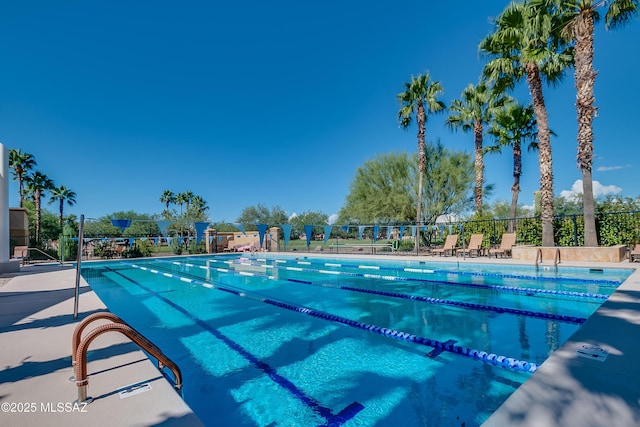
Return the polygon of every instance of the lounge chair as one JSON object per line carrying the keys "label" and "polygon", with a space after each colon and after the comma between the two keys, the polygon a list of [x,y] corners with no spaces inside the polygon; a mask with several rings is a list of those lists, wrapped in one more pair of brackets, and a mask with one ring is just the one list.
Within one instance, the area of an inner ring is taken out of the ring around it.
{"label": "lounge chair", "polygon": [[483,236],[482,232],[478,234],[471,234],[469,242],[466,248],[456,250],[456,255],[460,254],[467,254],[472,257],[475,252],[475,256],[480,256],[482,251]]}
{"label": "lounge chair", "polygon": [[28,263],[29,259],[28,255],[29,251],[27,246],[15,246],[13,255],[12,259],[20,260],[21,264],[25,264]]}
{"label": "lounge chair", "polygon": [[512,255],[512,247],[515,246],[516,240],[516,233],[503,233],[501,243],[498,248],[493,248],[489,249],[489,257],[495,254],[496,258],[500,255],[504,257]]}
{"label": "lounge chair", "polygon": [[447,252],[451,254],[451,256],[455,255],[458,236],[458,234],[452,234],[448,235],[442,248],[437,248],[432,250],[432,254],[437,254],[447,256]]}
{"label": "lounge chair", "polygon": [[629,254],[629,262],[635,262],[636,260],[640,260],[640,244],[637,244]]}

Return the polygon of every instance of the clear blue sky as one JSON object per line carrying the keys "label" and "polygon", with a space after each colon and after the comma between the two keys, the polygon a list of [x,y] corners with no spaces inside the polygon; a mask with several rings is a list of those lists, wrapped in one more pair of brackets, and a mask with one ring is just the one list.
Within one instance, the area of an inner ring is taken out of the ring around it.
{"label": "clear blue sky", "polygon": [[[39,170],[77,193],[77,204],[64,211],[96,218],[120,210],[159,214],[164,207],[158,200],[163,190],[191,191],[207,200],[212,221],[234,221],[245,207],[260,203],[285,209],[289,214],[315,210],[334,215],[344,203],[356,168],[377,154],[416,150],[416,128],[404,131],[398,127],[396,95],[411,76],[427,71],[444,86],[447,106],[470,83],[476,83],[484,61],[478,51],[478,43],[493,28],[489,20],[503,10],[508,1],[433,2],[429,1],[249,1],[245,2],[197,1],[109,1],[69,0],[61,2],[23,0],[3,3],[0,19],[0,141],[9,148],[19,148],[36,156]],[[637,114],[640,24],[638,20],[616,32],[599,28],[596,35],[596,100],[600,115],[595,122],[595,189],[636,198],[640,193],[636,132]],[[558,136],[553,139],[554,189],[557,195],[572,188],[581,175],[576,166],[575,96],[572,70],[558,88],[545,88],[550,124]],[[510,200],[511,154],[486,157],[486,182],[496,184],[492,200]],[[448,130],[441,115],[428,118],[427,140],[439,138],[448,148],[472,152],[472,135]],[[531,205],[539,182],[537,153],[526,153],[520,202]],[[18,206],[17,182],[10,181],[10,206]],[[527,89],[522,86],[520,100],[529,102]],[[44,205],[55,213],[57,205]]]}

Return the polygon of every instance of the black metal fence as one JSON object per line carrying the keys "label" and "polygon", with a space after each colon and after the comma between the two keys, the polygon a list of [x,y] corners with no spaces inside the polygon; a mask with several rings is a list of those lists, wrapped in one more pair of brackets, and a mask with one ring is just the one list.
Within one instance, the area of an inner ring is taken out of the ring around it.
{"label": "black metal fence", "polygon": [[[515,232],[517,237],[516,244],[540,246],[542,242],[542,222],[540,217],[525,217],[512,220],[507,219],[468,220],[455,222],[431,224],[421,228],[421,248],[440,246],[448,234],[460,234],[466,244],[472,234],[483,233],[483,247],[493,247],[499,245],[503,234],[507,232]],[[289,241],[286,251],[326,250],[330,251],[338,246],[340,242],[351,239],[370,243],[400,240],[400,252],[413,251],[414,241],[410,236],[415,232],[412,228],[414,224],[363,224],[345,226],[335,225],[331,228],[329,235],[326,240],[324,234],[327,230],[325,225],[314,226],[314,235],[309,246],[302,240]],[[625,245],[631,248],[640,242],[640,210],[629,212],[609,212],[596,214],[596,228],[599,246]],[[557,215],[554,219],[554,241],[557,246],[584,246],[584,219],[582,215]],[[57,240],[49,240],[46,249],[68,260],[77,254],[77,236],[65,236],[62,246]],[[17,236],[10,236],[10,246],[12,251],[15,246],[27,246],[28,238]],[[121,239],[136,238],[136,242],[140,243],[155,236],[130,236],[122,234]],[[278,250],[285,250],[281,235]],[[92,238],[94,246],[101,240]],[[381,251],[390,252],[392,249],[380,248]],[[65,248],[63,256],[60,246]]]}

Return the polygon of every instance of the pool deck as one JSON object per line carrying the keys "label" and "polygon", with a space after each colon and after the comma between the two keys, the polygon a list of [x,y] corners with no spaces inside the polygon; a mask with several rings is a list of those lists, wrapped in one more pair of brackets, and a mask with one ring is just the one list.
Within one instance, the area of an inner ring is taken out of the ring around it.
{"label": "pool deck", "polygon": [[[31,265],[21,267],[20,273],[9,279],[0,277],[0,425],[4,427],[44,426],[48,425],[69,426],[203,426],[201,422],[143,352],[123,335],[112,333],[103,334],[94,340],[89,349],[88,361],[89,384],[87,394],[95,400],[87,405],[73,405],[78,398],[77,386],[69,378],[75,374],[71,364],[71,337],[77,323],[91,313],[105,310],[105,306],[83,279],[80,292],[78,319],[74,321],[75,269],[56,265]],[[119,391],[131,385],[142,386],[147,383],[151,389],[122,398]]]}
{"label": "pool deck", "polygon": [[[0,405],[0,426],[58,425],[77,426],[199,426],[203,425],[146,356],[124,336],[111,333],[102,335],[92,343],[88,360],[89,393],[95,400],[85,407],[72,404],[77,398],[77,386],[68,379],[74,374],[71,364],[71,337],[77,322],[92,313],[105,310],[105,306],[82,278],[78,320],[73,319],[75,270],[68,266],[50,265],[22,266],[21,271],[11,278],[0,276]],[[561,348],[557,351],[484,423],[483,427],[510,426],[578,427],[640,426],[640,344],[640,270],[635,270],[631,276]],[[404,260],[525,264],[517,261],[501,259],[421,256],[401,258]],[[599,347],[609,351],[605,361],[580,357],[576,351],[584,345]],[[609,268],[633,268],[637,265],[625,263],[593,263],[563,262],[562,266]],[[118,391],[132,385],[150,385],[149,390],[123,398]],[[376,256],[375,259],[398,260],[398,256]],[[314,256],[297,252],[297,256]]]}

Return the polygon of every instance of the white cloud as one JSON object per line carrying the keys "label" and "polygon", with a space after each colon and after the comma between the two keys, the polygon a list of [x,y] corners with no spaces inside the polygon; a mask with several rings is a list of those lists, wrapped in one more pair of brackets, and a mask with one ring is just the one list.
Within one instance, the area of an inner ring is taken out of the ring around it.
{"label": "white cloud", "polygon": [[[593,181],[593,189],[594,197],[596,198],[610,194],[619,194],[623,189],[615,185],[603,185],[598,181]],[[583,184],[582,180],[576,180],[572,186],[570,190],[563,190],[560,192],[560,196],[568,200],[574,200],[583,193]]]}
{"label": "white cloud", "polygon": [[338,218],[338,214],[336,213],[332,214],[331,214],[328,219],[328,223],[329,225],[333,225],[337,220]]}
{"label": "white cloud", "polygon": [[289,221],[298,216],[296,212],[294,212],[289,216],[288,220],[289,218]]}
{"label": "white cloud", "polygon": [[629,167],[629,165],[623,166],[618,165],[616,166],[600,166],[596,168],[596,171],[600,172],[604,172],[609,171],[622,169],[626,167]]}

